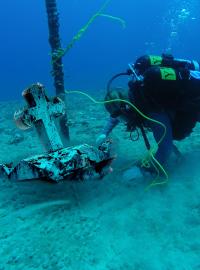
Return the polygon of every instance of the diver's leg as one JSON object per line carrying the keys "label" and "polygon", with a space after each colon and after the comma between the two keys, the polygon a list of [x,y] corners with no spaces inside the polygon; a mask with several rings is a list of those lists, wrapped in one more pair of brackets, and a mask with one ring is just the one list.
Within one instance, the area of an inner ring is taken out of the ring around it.
{"label": "diver's leg", "polygon": [[167,162],[169,157],[173,150],[173,140],[172,129],[169,117],[168,116],[166,113],[151,113],[150,116],[152,118],[155,120],[156,120],[162,124],[160,124],[151,122],[150,125],[151,128],[155,139],[158,144],[158,149],[155,155],[156,160],[161,164],[163,165]]}

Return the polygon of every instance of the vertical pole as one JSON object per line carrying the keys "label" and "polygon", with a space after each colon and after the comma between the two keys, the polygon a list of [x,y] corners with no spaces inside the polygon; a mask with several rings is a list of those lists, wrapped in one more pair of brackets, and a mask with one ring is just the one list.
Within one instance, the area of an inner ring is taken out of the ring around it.
{"label": "vertical pole", "polygon": [[[57,8],[57,4],[56,0],[45,0],[48,20],[49,36],[49,43],[51,47],[52,57],[52,75],[54,79],[54,86],[56,91],[56,95],[60,97],[65,103],[66,106],[66,97],[65,93],[63,65],[62,61],[62,57],[56,57],[60,49],[61,51],[61,42],[59,32],[59,14]],[[59,120],[61,135],[62,138],[65,142],[69,141],[69,130],[67,118],[67,113]]]}

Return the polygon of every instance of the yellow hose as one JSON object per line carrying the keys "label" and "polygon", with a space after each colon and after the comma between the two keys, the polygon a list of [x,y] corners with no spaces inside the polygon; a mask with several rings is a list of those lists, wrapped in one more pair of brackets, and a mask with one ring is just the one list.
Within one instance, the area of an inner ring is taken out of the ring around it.
{"label": "yellow hose", "polygon": [[[125,103],[132,107],[140,116],[149,121],[153,123],[155,123],[163,127],[163,134],[158,142],[157,141],[158,146],[160,145],[164,138],[166,134],[166,126],[162,123],[161,122],[149,117],[142,112],[133,104],[130,101],[121,99],[116,99],[105,101],[98,101],[89,95],[81,91],[76,90],[74,91],[69,91],[65,90],[65,93],[68,94],[80,94],[86,97],[96,104],[98,104],[102,105],[110,103],[119,102]],[[159,185],[165,184],[168,182],[169,178],[167,173],[163,167],[154,156],[153,152],[155,151],[155,148],[153,148],[149,150],[149,156],[153,159],[149,161],[147,158],[142,161],[142,166],[145,167],[147,163],[151,163],[157,172],[157,176],[156,177],[147,188],[148,189],[154,186]],[[160,182],[155,181],[159,178],[160,174],[160,171],[165,175],[166,179]]]}

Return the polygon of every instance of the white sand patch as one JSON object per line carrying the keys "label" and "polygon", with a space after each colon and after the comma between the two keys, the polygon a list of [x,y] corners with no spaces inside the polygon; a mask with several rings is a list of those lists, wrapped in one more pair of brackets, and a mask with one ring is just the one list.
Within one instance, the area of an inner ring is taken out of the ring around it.
{"label": "white sand patch", "polygon": [[[130,142],[123,131],[123,127],[119,127],[113,134],[115,151],[118,151],[118,158],[113,165],[114,173],[99,181],[81,182],[66,182],[56,185],[38,181],[32,182],[16,183],[0,182],[0,270],[30,270],[34,269],[63,270],[178,270],[200,270],[200,178],[199,165],[200,153],[198,149],[200,145],[200,138],[199,125],[195,131],[190,138],[178,144],[185,158],[180,165],[174,164],[174,169],[170,176],[170,180],[167,185],[155,187],[146,192],[145,188],[148,184],[145,180],[131,183],[124,183],[122,177],[122,169],[135,161],[145,150],[142,141],[136,143]],[[75,113],[70,111],[72,122],[71,130],[72,144],[83,141],[94,142],[96,135],[104,121],[105,113],[89,102],[86,106],[80,99],[80,109]],[[10,135],[6,134],[2,131],[0,154],[0,159],[7,161],[17,160],[35,152],[40,152],[41,148],[35,135],[32,142],[28,139],[34,133],[27,133],[23,142],[16,145],[7,145],[7,141]],[[12,128],[12,122],[7,120],[0,123],[1,127]],[[10,110],[9,104],[4,105],[4,113]],[[90,121],[90,112],[97,121]],[[28,147],[30,143],[34,148]]]}

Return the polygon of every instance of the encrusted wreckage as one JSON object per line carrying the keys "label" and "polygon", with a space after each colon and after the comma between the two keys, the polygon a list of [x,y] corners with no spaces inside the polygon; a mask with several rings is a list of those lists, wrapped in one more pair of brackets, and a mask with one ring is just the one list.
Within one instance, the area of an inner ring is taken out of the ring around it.
{"label": "encrusted wreckage", "polygon": [[104,143],[100,149],[84,144],[79,146],[73,147],[65,148],[44,154],[40,155],[33,156],[29,158],[24,159],[14,168],[4,165],[0,164],[0,177],[7,178],[7,177],[12,181],[21,181],[35,179],[51,180],[57,182],[67,179],[68,180],[82,180],[97,176],[102,178],[108,170],[110,164],[112,160],[109,153],[109,142]]}
{"label": "encrusted wreckage", "polygon": [[15,113],[14,117],[18,127],[22,129],[27,129],[34,126],[42,143],[45,147],[46,153],[28,158],[24,159],[15,167],[8,165],[0,164],[0,177],[9,179],[12,181],[20,181],[36,179],[51,180],[57,182],[66,179],[70,180],[81,179],[79,180],[97,176],[102,177],[109,171],[109,166],[113,159],[110,154],[110,141],[105,142],[98,148],[85,144],[73,147],[63,148],[63,144],[58,132],[55,121],[57,117],[62,116],[65,112],[65,106],[63,101],[58,98],[49,99],[46,94],[44,86],[38,83],[33,85],[24,91],[23,95],[27,103],[27,106],[21,110]]}

